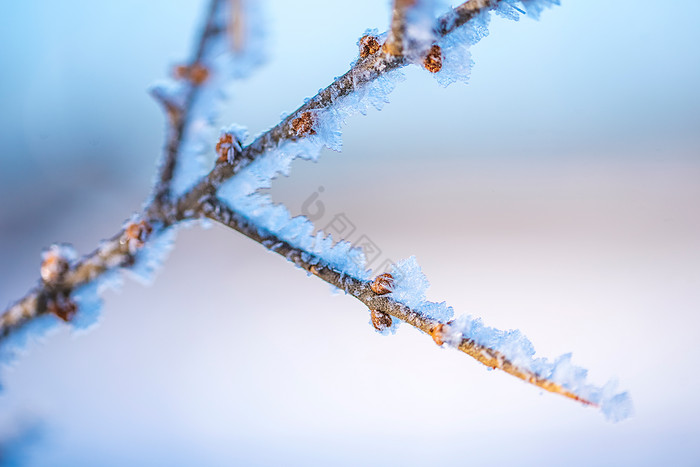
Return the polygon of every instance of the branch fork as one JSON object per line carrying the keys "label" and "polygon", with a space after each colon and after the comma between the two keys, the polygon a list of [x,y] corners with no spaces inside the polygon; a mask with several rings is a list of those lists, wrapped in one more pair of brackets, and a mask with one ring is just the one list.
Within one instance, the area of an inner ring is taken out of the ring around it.
{"label": "branch fork", "polygon": [[[143,211],[96,250],[77,261],[59,247],[53,247],[45,253],[40,272],[42,281],[23,298],[8,308],[0,317],[0,341],[9,337],[40,316],[52,313],[67,322],[74,318],[78,307],[72,297],[74,291],[109,272],[134,266],[140,252],[165,231],[180,222],[206,218],[235,230],[283,257],[310,274],[344,291],[364,304],[370,311],[371,324],[379,331],[387,331],[396,319],[406,323],[430,336],[438,346],[451,345],[489,367],[499,369],[533,385],[588,405],[603,405],[607,402],[599,397],[590,398],[534,370],[515,363],[500,350],[486,346],[463,332],[456,320],[440,321],[419,308],[409,306],[394,297],[402,278],[383,273],[372,280],[354,277],[328,263],[324,258],[293,244],[271,231],[258,225],[217,197],[217,192],[224,182],[235,177],[253,162],[286,143],[317,135],[319,129],[318,112],[332,108],[339,100],[385,75],[411,63],[418,63],[431,73],[438,73],[443,69],[444,53],[438,42],[478,15],[497,7],[503,0],[468,0],[440,18],[430,18],[428,43],[413,47],[420,39],[411,28],[412,15],[421,8],[422,0],[394,0],[390,31],[382,44],[382,36],[367,34],[359,39],[359,58],[352,68],[273,127],[244,147],[236,131],[223,131],[215,147],[216,161],[211,171],[181,195],[173,194],[173,180],[182,156],[183,142],[193,122],[193,108],[198,97],[214,81],[206,63],[212,43],[223,34],[229,34],[235,54],[245,47],[243,30],[246,26],[241,0],[233,1],[226,10],[224,0],[212,0],[191,64],[174,68],[174,76],[185,83],[185,91],[178,99],[160,91],[152,92],[167,114],[168,137],[153,194]],[[224,10],[234,15],[223,21],[218,17]]]}

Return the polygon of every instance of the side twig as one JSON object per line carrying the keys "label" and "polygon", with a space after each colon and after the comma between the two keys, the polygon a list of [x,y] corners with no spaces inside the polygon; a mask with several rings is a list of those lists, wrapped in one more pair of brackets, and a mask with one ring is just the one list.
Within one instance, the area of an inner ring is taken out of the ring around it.
{"label": "side twig", "polygon": [[[253,142],[244,148],[232,165],[224,161],[217,163],[210,173],[176,202],[178,211],[183,212],[196,209],[201,198],[214,194],[220,185],[258,158],[285,141],[290,141],[300,138],[292,123],[296,120],[302,118],[305,113],[329,108],[339,99],[385,74],[410,64],[405,58],[384,53],[376,53],[359,60],[351,69],[298,108],[274,127],[258,136]],[[479,14],[495,7],[502,0],[470,0],[438,19],[438,38],[446,36],[455,30],[459,25],[463,25]]]}
{"label": "side twig", "polygon": [[[331,267],[320,258],[302,249],[293,246],[271,233],[253,224],[218,200],[208,199],[203,202],[199,212],[204,216],[236,231],[262,245],[269,250],[285,258],[296,266],[343,291],[363,303],[370,310],[376,310],[394,317],[433,337],[438,345],[442,345],[440,334],[448,323],[444,323],[420,313],[384,294],[373,291],[373,281],[364,281],[345,274]],[[559,394],[588,405],[598,405],[568,390],[561,385],[513,363],[502,353],[486,346],[480,345],[471,339],[463,338],[455,347],[490,368],[499,369],[524,381],[550,392]]]}
{"label": "side twig", "polygon": [[203,30],[197,42],[196,50],[190,64],[176,68],[176,74],[180,74],[180,78],[188,82],[184,97],[184,102],[181,106],[154,92],[154,96],[162,103],[168,118],[168,129],[167,142],[164,153],[163,160],[154,189],[153,199],[157,205],[164,204],[170,195],[170,188],[184,136],[190,123],[190,111],[202,85],[208,79],[207,70],[201,63],[207,48],[213,38],[217,35],[226,32],[216,24],[216,13],[224,0],[211,0]]}

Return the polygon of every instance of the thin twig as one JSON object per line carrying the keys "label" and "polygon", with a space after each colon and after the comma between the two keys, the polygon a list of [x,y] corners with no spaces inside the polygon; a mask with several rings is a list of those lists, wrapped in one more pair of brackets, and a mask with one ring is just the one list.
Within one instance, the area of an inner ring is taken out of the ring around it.
{"label": "thin twig", "polygon": [[[260,135],[238,155],[234,164],[220,162],[197,184],[177,201],[177,208],[180,213],[197,209],[200,198],[214,194],[219,186],[266,152],[279,146],[282,142],[299,138],[291,123],[306,112],[331,107],[337,99],[344,97],[361,87],[373,81],[382,75],[410,64],[404,57],[381,53],[376,53],[358,61],[351,69],[302,105],[274,127]],[[496,6],[502,0],[470,0],[438,19],[438,37],[442,37],[454,31],[457,24],[462,25],[480,13]]]}
{"label": "thin twig", "polygon": [[[169,187],[182,139],[187,127],[187,119],[182,119],[182,126],[176,127],[174,143],[168,146],[167,156],[155,192],[161,196],[155,196],[152,205],[145,208],[140,218],[155,229],[154,235],[178,221],[190,219],[201,209],[203,199],[213,196],[220,184],[240,171],[254,160],[284,141],[298,138],[292,128],[292,121],[305,111],[326,108],[332,105],[336,98],[345,96],[354,91],[356,85],[361,86],[396,68],[407,65],[406,60],[383,53],[377,53],[360,60],[346,73],[273,128],[261,135],[243,150],[233,165],[219,162],[208,175],[172,205],[168,199]],[[77,288],[95,280],[107,271],[122,267],[128,267],[134,257],[124,241],[125,228],[98,248],[74,264],[66,271],[60,286],[48,284],[41,282],[22,298],[7,308],[0,317],[0,342],[33,319],[47,313],[47,303],[58,293],[68,295]],[[495,6],[501,0],[469,0],[438,20],[440,36],[444,36],[479,13]],[[203,30],[195,58],[200,61],[206,50],[207,39],[218,33],[213,17],[220,0],[212,0],[206,25]],[[417,320],[407,311],[403,314],[394,315],[425,331],[434,323]],[[377,309],[386,309],[385,298],[377,302]],[[195,86],[190,96],[197,91]]]}
{"label": "thin twig", "polygon": [[414,6],[417,0],[394,0],[392,14],[391,25],[388,37],[384,45],[384,50],[389,54],[395,56],[399,56],[403,55],[404,43],[404,38],[406,30],[407,20],[407,14],[409,9]]}
{"label": "thin twig", "polygon": [[[388,296],[375,293],[371,286],[372,282],[358,279],[336,270],[326,264],[318,257],[302,249],[293,246],[271,233],[253,224],[218,200],[208,199],[202,203],[200,211],[206,217],[239,232],[270,250],[282,256],[299,267],[352,296],[372,310],[378,310],[409,324],[427,334],[432,335],[438,326],[446,324],[412,309]],[[471,339],[463,338],[457,348],[488,367],[501,370],[524,381],[550,392],[559,394],[587,405],[597,405],[592,402],[584,399],[560,385],[527,369],[517,366],[502,353],[494,349],[478,344]]]}
{"label": "thin twig", "polygon": [[53,299],[60,294],[67,296],[78,287],[90,283],[109,270],[117,267],[128,266],[133,260],[133,255],[129,249],[128,241],[125,237],[127,231],[123,228],[118,234],[106,241],[98,248],[73,265],[63,274],[59,284],[49,284],[42,282],[25,296],[6,310],[0,317],[0,341],[32,320],[49,312],[48,306]]}
{"label": "thin twig", "polygon": [[[158,181],[154,188],[154,199],[156,203],[163,204],[170,195],[171,185],[185,133],[189,126],[192,106],[198,95],[202,83],[189,79],[185,93],[184,104],[182,108],[173,108],[170,103],[164,103],[168,117],[168,139],[165,149],[164,159],[158,175]],[[217,34],[221,33],[222,28],[216,26],[216,13],[223,0],[211,0],[205,23],[198,41],[191,65],[200,64],[211,41]]]}

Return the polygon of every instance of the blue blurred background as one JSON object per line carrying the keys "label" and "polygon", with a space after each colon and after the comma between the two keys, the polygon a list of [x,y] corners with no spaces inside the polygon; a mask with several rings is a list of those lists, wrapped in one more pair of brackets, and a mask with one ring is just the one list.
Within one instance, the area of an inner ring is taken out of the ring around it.
{"label": "blue blurred background", "polygon": [[[486,369],[462,354],[437,348],[430,339],[405,326],[393,337],[376,336],[360,303],[332,291],[247,239],[221,228],[185,230],[153,287],[126,282],[121,293],[108,292],[100,326],[80,337],[63,328],[0,373],[0,452],[19,465],[277,465],[477,463],[528,465],[697,465],[700,461],[697,357],[700,293],[700,3],[692,1],[568,1],[544,13],[541,21],[492,19],[490,36],[474,47],[471,84],[441,88],[424,70],[409,69],[384,110],[351,119],[345,129],[343,153],[325,152],[319,164],[295,163],[291,177],[277,181],[271,193],[296,213],[319,186],[326,211],[319,228],[341,212],[357,226],[349,240],[367,236],[382,250],[377,263],[416,255],[432,284],[428,298],[447,301],[459,313],[472,313],[501,328],[519,328],[532,339],[540,355],[553,357],[572,350],[575,363],[590,369],[591,380],[600,384],[615,376],[632,393],[637,416],[620,424],[607,424],[599,413]],[[6,3],[0,21],[0,304],[6,305],[27,291],[38,277],[41,249],[56,241],[72,242],[82,254],[116,231],[147,196],[164,135],[163,116],[145,89],[188,56],[205,6],[203,1],[27,1]],[[356,55],[356,40],[366,28],[387,29],[389,4],[367,0],[352,3],[266,1],[269,62],[245,82],[236,82],[221,125],[246,124],[253,134],[266,129],[346,69]]]}

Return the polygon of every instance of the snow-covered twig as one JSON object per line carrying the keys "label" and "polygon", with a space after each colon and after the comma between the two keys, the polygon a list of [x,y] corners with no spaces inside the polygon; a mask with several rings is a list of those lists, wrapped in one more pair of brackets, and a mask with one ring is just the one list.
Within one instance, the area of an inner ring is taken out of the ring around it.
{"label": "snow-covered twig", "polygon": [[[307,135],[299,132],[296,122],[312,119],[319,111],[330,109],[346,96],[359,92],[373,82],[411,63],[405,55],[396,56],[379,51],[364,57],[360,57],[353,67],[290,114],[274,127],[258,136],[252,143],[243,148],[241,153],[232,165],[225,161],[219,162],[209,174],[179,200],[178,211],[196,210],[201,198],[216,192],[223,183],[259,157],[278,147],[286,141],[294,141]],[[479,15],[498,6],[504,0],[470,0],[437,19],[436,26],[437,40],[446,37]]]}
{"label": "snow-covered twig", "polygon": [[[127,221],[120,231],[111,238],[102,242],[97,249],[80,259],[64,257],[65,250],[58,249],[50,256],[44,258],[42,273],[49,262],[63,265],[58,274],[43,276],[40,282],[22,298],[11,305],[0,316],[0,341],[20,333],[26,325],[48,314],[53,314],[69,322],[85,298],[79,296],[82,289],[94,292],[108,282],[103,282],[104,275],[126,269],[152,269],[150,247],[170,234],[173,224],[183,220],[183,216],[177,216],[170,195],[176,171],[188,158],[194,158],[194,154],[187,153],[187,137],[196,121],[205,119],[212,110],[208,108],[201,109],[202,94],[220,94],[222,81],[215,73],[221,74],[222,49],[230,46],[225,38],[233,26],[242,23],[229,21],[234,9],[224,0],[211,0],[203,27],[197,42],[192,64],[176,68],[177,83],[153,87],[152,94],[163,106],[167,116],[168,138],[163,161],[159,167],[152,196],[142,211]],[[244,57],[242,68],[247,68],[249,59]],[[91,303],[99,298],[90,296]],[[245,74],[239,70],[234,71],[240,75]],[[211,104],[208,99],[203,104]]]}
{"label": "snow-covered twig", "polygon": [[443,303],[427,302],[422,295],[421,285],[416,286],[416,282],[423,282],[423,278],[410,277],[423,274],[408,261],[408,267],[395,264],[393,274],[383,274],[372,280],[362,280],[337,267],[324,258],[323,251],[319,254],[294,246],[284,239],[257,225],[216,199],[208,199],[203,201],[200,213],[210,219],[239,232],[288,260],[298,267],[343,291],[363,303],[371,311],[371,320],[377,331],[385,331],[394,324],[389,316],[406,323],[431,336],[437,345],[446,344],[463,352],[490,368],[499,369],[528,383],[553,393],[559,394],[579,402],[602,409],[607,418],[616,421],[624,419],[632,413],[631,402],[627,393],[617,393],[614,381],[601,389],[586,382],[586,370],[570,365],[570,355],[564,355],[552,363],[542,358],[533,359],[534,350],[528,340],[517,331],[505,332],[481,325],[481,321],[464,316],[448,321],[439,318],[451,315],[451,309]]}
{"label": "snow-covered twig", "polygon": [[185,89],[181,104],[172,99],[166,94],[159,92],[159,88],[155,88],[152,94],[162,105],[167,117],[168,133],[163,160],[159,169],[153,197],[156,203],[164,203],[170,195],[171,184],[174,174],[178,156],[183,140],[183,135],[191,120],[191,109],[200,88],[208,78],[209,71],[202,62],[205,52],[215,36],[223,34],[227,31],[216,22],[216,14],[224,0],[211,0],[206,20],[193,57],[189,65],[177,67],[176,71],[185,82]]}
{"label": "snow-covered twig", "polygon": [[[349,115],[365,111],[368,104],[381,107],[399,75],[399,68],[418,63],[445,85],[468,78],[470,65],[468,47],[484,37],[490,9],[501,15],[516,20],[523,9],[535,16],[553,0],[470,0],[435,19],[431,0],[395,0],[390,32],[382,34],[369,32],[360,39],[360,55],[350,70],[273,127],[244,146],[246,132],[236,125],[223,131],[216,146],[214,168],[207,172],[197,160],[204,154],[213,155],[200,141],[208,137],[225,84],[230,78],[246,74],[260,59],[259,48],[246,44],[252,55],[241,54],[245,40],[238,29],[230,41],[226,33],[240,27],[244,13],[242,0],[212,0],[192,63],[177,68],[178,83],[158,86],[152,91],[167,111],[169,129],[168,140],[151,199],[141,213],[129,221],[120,232],[82,260],[75,261],[72,253],[57,245],[45,253],[41,283],[0,317],[0,341],[20,331],[26,324],[43,315],[52,314],[71,322],[78,309],[98,296],[89,286],[99,284],[107,273],[124,269],[150,269],[159,251],[170,243],[170,235],[177,224],[206,217],[239,232],[288,259],[297,266],[357,298],[371,311],[371,321],[377,330],[388,333],[403,321],[431,336],[438,345],[447,344],[467,354],[487,366],[501,370],[538,387],[600,409],[614,421],[631,415],[631,404],[627,393],[616,393],[613,383],[600,388],[587,384],[585,370],[571,365],[569,354],[551,362],[534,356],[534,347],[519,331],[502,331],[484,326],[480,320],[466,315],[452,320],[453,310],[444,303],[428,302],[424,294],[427,282],[413,258],[395,265],[393,272],[372,279],[360,250],[345,242],[335,243],[321,232],[313,235],[314,226],[307,218],[292,218],[288,211],[257,192],[280,173],[288,171],[290,162],[297,157],[316,159],[323,146],[340,149],[340,126]],[[238,69],[227,59],[236,55],[240,58]]]}

